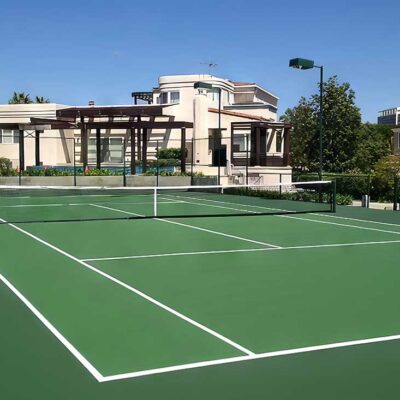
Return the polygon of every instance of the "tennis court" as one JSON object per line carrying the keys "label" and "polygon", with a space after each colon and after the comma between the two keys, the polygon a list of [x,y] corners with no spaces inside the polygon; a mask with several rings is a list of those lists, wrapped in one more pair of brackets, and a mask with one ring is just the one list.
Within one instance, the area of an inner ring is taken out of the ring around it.
{"label": "tennis court", "polygon": [[398,382],[400,345],[399,291],[400,217],[398,213],[338,207],[338,213],[330,213],[333,204],[254,197],[233,192],[162,190],[154,197],[154,188],[149,192],[37,189],[5,190],[0,200],[0,239],[1,243],[0,286],[2,355],[0,359],[3,399],[90,398],[254,398],[269,395],[273,398],[339,398],[376,398],[384,389],[390,399],[399,388]]}

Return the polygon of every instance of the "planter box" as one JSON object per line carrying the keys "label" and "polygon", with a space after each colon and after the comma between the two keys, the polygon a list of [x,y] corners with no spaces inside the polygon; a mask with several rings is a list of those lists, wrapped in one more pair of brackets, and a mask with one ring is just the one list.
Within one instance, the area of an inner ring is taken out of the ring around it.
{"label": "planter box", "polygon": [[74,181],[73,176],[21,176],[21,185],[24,186],[74,186]]}
{"label": "planter box", "polygon": [[103,186],[110,187],[119,187],[123,186],[123,176],[77,176],[76,179],[77,186],[96,186],[105,187]]}
{"label": "planter box", "polygon": [[126,178],[126,185],[132,187],[151,187],[156,186],[157,182],[157,180],[156,176],[149,176],[131,175],[127,175]]}
{"label": "planter box", "polygon": [[191,184],[191,177],[189,176],[159,176],[159,185],[160,187],[165,186],[190,186]]}
{"label": "planter box", "polygon": [[0,185],[19,185],[19,178],[16,176],[6,177],[8,176],[4,177],[1,176],[0,179]]}

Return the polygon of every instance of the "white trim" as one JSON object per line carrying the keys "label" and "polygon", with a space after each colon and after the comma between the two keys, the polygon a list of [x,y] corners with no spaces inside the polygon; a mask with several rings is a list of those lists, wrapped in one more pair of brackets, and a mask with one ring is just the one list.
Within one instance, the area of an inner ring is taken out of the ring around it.
{"label": "white trim", "polygon": [[102,382],[106,382],[157,374],[210,366],[246,361],[298,354],[339,348],[385,342],[398,340],[400,339],[400,335],[379,337],[341,342],[298,348],[263,353],[246,356],[241,356],[214,360],[167,367],[122,374],[107,376],[102,379]]}
{"label": "white trim", "polygon": [[368,223],[385,225],[390,226],[395,226],[400,228],[400,224],[398,224],[383,222],[368,220],[359,219],[355,218],[345,217],[335,215],[331,215],[316,213],[313,214],[316,215],[324,217],[334,218],[346,220],[350,220],[360,222]]}
{"label": "white trim", "polygon": [[43,315],[13,284],[8,280],[0,273],[0,279],[26,306],[43,324],[72,354],[91,374],[98,382],[102,382],[104,378],[100,372],[67,340]]}
{"label": "white trim", "polygon": [[136,259],[153,258],[177,256],[200,255],[221,254],[255,252],[260,252],[282,250],[312,249],[320,248],[341,247],[348,247],[368,245],[391,244],[400,243],[400,240],[393,240],[389,241],[375,241],[365,242],[343,243],[324,244],[314,245],[308,245],[292,246],[276,248],[260,248],[244,249],[222,250],[218,250],[186,252],[141,255],[95,258],[82,259],[82,261],[88,262],[99,261],[110,261],[117,260]]}
{"label": "white trim", "polygon": [[323,221],[319,220],[300,217],[298,217],[291,215],[276,215],[276,217],[293,219],[311,222],[325,224],[333,225],[338,226],[347,227],[364,230],[375,231],[384,233],[395,234],[400,235],[400,231],[391,231],[374,228],[361,226],[347,224],[343,224],[327,221]]}

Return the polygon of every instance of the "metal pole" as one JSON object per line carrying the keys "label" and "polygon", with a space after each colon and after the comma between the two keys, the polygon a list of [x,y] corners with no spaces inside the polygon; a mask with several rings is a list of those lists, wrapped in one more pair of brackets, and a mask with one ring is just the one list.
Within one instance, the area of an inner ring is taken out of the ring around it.
{"label": "metal pole", "polygon": [[75,138],[72,138],[73,142],[73,159],[74,159],[73,163],[74,179],[74,186],[77,186],[76,162],[76,150],[75,146],[76,146]]}
{"label": "metal pole", "polygon": [[396,211],[398,210],[398,202],[400,201],[399,197],[400,195],[399,191],[400,181],[399,177],[395,176],[394,181],[394,197],[393,210]]}
{"label": "metal pole", "polygon": [[320,66],[320,94],[319,115],[319,180],[322,180],[323,170],[323,66]]}
{"label": "metal pole", "polygon": [[221,134],[221,102],[222,90],[223,89],[219,88],[219,92],[218,107],[218,124],[219,134]]}
{"label": "metal pole", "polygon": [[126,184],[126,150],[127,140],[125,137],[123,140],[123,185],[125,188]]}
{"label": "metal pole", "polygon": [[158,188],[159,184],[159,142],[157,139],[156,144],[156,177],[156,185]]}
{"label": "metal pole", "polygon": [[194,179],[193,175],[194,165],[194,140],[192,136],[191,156],[191,185],[193,185]]}
{"label": "metal pole", "polygon": [[247,133],[246,138],[246,185],[250,184],[249,183],[249,136]]}
{"label": "metal pole", "polygon": [[332,198],[331,211],[334,213],[336,213],[336,179],[333,179],[332,184]]}

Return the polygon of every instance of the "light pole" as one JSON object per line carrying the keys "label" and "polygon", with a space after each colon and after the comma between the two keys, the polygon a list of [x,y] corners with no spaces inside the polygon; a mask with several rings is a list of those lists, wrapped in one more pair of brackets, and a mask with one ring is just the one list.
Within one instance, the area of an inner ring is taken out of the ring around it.
{"label": "light pole", "polygon": [[289,67],[305,70],[307,69],[318,68],[320,69],[320,88],[319,111],[319,180],[322,180],[323,170],[323,143],[322,139],[323,135],[323,66],[315,65],[313,60],[304,59],[300,58],[296,58],[289,61]]}

